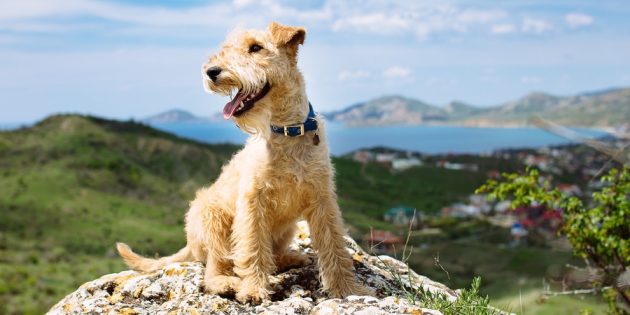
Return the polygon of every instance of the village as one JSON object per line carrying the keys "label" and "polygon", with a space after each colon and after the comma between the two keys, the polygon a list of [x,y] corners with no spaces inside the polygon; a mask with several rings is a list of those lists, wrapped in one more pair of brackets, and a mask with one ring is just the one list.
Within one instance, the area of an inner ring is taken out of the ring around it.
{"label": "village", "polygon": [[[439,226],[442,221],[456,222],[477,221],[486,223],[504,230],[508,236],[498,246],[512,247],[535,245],[567,248],[566,240],[558,237],[558,230],[562,223],[562,209],[551,209],[541,206],[512,208],[509,201],[496,202],[483,195],[473,193],[438,209],[418,209],[410,204],[392,204],[390,208],[383,209],[382,219],[395,227],[394,231],[375,229],[364,235],[362,239],[367,247],[378,253],[391,254],[407,245],[409,237],[423,241],[434,239],[444,232]],[[534,149],[517,149],[503,150],[477,156],[453,154],[441,155],[427,155],[417,152],[402,151],[380,147],[355,151],[351,155],[352,159],[363,164],[376,163],[388,168],[393,173],[404,172],[417,167],[434,167],[463,172],[481,172],[489,179],[498,179],[504,169],[490,167],[484,161],[489,159],[511,161],[517,165],[513,169],[523,170],[528,167],[539,169],[544,176],[540,180],[550,180],[566,195],[581,197],[587,196],[602,184],[596,179],[610,165],[610,157],[583,146],[575,145],[566,145]],[[618,140],[605,139],[610,145],[619,146]]]}

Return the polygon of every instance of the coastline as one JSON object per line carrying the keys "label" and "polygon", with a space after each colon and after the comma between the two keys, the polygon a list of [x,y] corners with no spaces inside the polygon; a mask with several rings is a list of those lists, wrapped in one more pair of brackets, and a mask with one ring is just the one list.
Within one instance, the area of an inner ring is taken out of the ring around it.
{"label": "coastline", "polygon": [[[352,128],[388,127],[430,127],[434,126],[441,127],[477,128],[515,129],[524,128],[541,129],[535,125],[526,123],[500,124],[488,123],[467,123],[445,122],[435,122],[413,123],[381,123],[383,124],[361,123],[357,124],[326,120],[329,123],[341,124],[345,127]],[[616,133],[617,128],[610,126],[592,126],[572,125],[564,126],[564,127],[572,129],[581,129],[607,133],[612,134]]]}

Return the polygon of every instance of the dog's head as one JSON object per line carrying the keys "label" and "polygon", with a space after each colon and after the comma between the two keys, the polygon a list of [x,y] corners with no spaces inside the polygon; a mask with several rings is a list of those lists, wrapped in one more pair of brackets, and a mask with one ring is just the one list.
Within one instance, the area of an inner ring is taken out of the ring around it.
{"label": "dog's head", "polygon": [[306,32],[304,28],[287,26],[272,22],[265,31],[259,30],[250,30],[231,34],[223,45],[218,53],[210,57],[208,62],[203,65],[204,88],[208,91],[230,96],[231,100],[224,106],[223,113],[225,119],[235,118],[237,123],[246,125],[254,116],[268,114],[272,105],[268,96],[275,89],[287,90],[287,82],[291,82],[299,72],[297,68],[297,60],[298,46],[304,42]]}

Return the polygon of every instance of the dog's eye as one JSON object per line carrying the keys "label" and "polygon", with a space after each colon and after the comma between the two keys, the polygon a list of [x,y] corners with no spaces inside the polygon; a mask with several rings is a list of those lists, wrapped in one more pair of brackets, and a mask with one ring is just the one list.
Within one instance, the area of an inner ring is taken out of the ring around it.
{"label": "dog's eye", "polygon": [[257,44],[252,44],[249,48],[249,52],[252,53],[258,52],[259,51],[263,49],[263,47]]}

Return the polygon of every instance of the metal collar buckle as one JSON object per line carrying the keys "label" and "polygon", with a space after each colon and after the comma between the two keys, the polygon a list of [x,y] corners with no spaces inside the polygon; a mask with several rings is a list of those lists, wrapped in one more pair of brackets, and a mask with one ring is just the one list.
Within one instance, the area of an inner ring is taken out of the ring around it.
{"label": "metal collar buckle", "polygon": [[300,129],[300,133],[297,135],[295,136],[303,136],[305,133],[305,129],[304,124],[298,124],[294,125],[284,126],[284,135],[286,136],[290,136],[289,133],[289,128],[295,128],[299,127]]}

